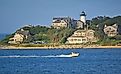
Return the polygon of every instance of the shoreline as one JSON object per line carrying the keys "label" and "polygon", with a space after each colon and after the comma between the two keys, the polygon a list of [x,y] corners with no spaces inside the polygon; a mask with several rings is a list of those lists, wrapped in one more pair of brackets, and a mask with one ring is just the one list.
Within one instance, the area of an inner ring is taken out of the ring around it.
{"label": "shoreline", "polygon": [[121,46],[93,46],[89,45],[91,46],[87,46],[75,45],[61,45],[61,46],[47,47],[48,46],[40,47],[22,47],[8,46],[4,47],[6,46],[2,47],[0,47],[0,50],[6,49],[10,50],[15,49],[33,49],[31,50],[38,49],[87,49],[96,48],[94,49],[99,48],[121,48]]}

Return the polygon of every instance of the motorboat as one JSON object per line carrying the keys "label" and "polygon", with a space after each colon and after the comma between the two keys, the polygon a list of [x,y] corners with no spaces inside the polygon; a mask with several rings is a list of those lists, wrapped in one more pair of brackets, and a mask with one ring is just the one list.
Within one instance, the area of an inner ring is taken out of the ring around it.
{"label": "motorboat", "polygon": [[74,57],[78,57],[79,55],[79,53],[72,52],[69,54],[67,54],[55,55],[43,56],[41,57],[56,57],[67,58],[68,57],[69,58]]}
{"label": "motorboat", "polygon": [[72,53],[68,55],[71,57],[78,57],[79,55],[79,53],[71,52]]}

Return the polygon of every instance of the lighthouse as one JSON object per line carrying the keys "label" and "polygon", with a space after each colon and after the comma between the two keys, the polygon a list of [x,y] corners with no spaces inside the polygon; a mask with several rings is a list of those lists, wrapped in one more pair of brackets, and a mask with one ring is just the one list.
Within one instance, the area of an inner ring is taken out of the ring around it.
{"label": "lighthouse", "polygon": [[84,11],[82,11],[80,15],[80,22],[81,20],[84,24],[85,26],[86,24],[86,15]]}

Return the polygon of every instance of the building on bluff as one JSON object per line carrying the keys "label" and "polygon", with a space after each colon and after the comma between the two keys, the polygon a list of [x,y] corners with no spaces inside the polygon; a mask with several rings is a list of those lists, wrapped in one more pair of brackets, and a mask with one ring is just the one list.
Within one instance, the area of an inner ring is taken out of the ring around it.
{"label": "building on bluff", "polygon": [[54,17],[52,21],[52,27],[57,29],[66,28],[70,28],[83,29],[85,28],[86,29],[88,25],[86,23],[86,15],[84,11],[80,14],[80,19],[78,20],[73,19],[70,17]]}
{"label": "building on bluff", "polygon": [[117,35],[118,34],[118,30],[117,32],[118,28],[117,24],[112,24],[114,25],[110,26],[105,25],[103,31],[104,29],[104,32],[107,36],[112,37]]}
{"label": "building on bluff", "polygon": [[67,39],[66,43],[69,44],[78,44],[90,42],[97,42],[98,38],[96,37],[95,36],[95,31],[90,29],[88,29],[88,24],[86,22],[86,16],[85,12],[82,12],[80,15],[80,20],[77,20],[76,27],[77,30],[69,37]]}

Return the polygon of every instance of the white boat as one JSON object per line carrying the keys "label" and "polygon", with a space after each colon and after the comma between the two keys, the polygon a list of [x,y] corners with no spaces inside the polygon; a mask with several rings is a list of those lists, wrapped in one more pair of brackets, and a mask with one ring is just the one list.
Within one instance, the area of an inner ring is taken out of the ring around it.
{"label": "white boat", "polygon": [[79,53],[70,52],[72,53],[68,55],[71,57],[78,57],[79,55]]}
{"label": "white boat", "polygon": [[54,55],[42,56],[40,57],[60,57],[64,58],[71,57],[78,57],[79,55],[79,53],[72,52],[69,54],[64,54],[58,55]]}

